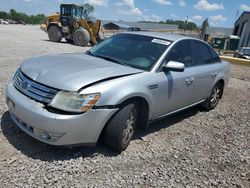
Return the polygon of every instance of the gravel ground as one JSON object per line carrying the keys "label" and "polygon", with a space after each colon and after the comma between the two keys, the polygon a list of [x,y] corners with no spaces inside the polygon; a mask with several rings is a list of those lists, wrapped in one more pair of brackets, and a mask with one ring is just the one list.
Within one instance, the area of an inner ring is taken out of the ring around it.
{"label": "gravel ground", "polygon": [[49,53],[85,51],[87,48],[78,47],[64,43],[52,43],[48,41],[45,33],[33,26],[0,26],[0,122],[0,187],[126,187],[236,187],[250,187],[250,116],[249,112],[250,102],[250,67],[232,66],[231,79],[222,99],[217,108],[209,112],[205,112],[199,107],[195,107],[186,111],[152,124],[147,131],[138,131],[130,145],[122,154],[116,155],[100,144],[92,148],[81,147],[75,148],[62,148],[46,145],[37,141],[25,134],[16,127],[10,119],[4,100],[4,89],[14,72],[25,58]]}

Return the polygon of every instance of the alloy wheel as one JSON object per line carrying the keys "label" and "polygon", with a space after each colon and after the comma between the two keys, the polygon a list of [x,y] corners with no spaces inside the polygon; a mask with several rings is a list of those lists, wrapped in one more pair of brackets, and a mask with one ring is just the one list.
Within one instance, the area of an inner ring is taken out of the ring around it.
{"label": "alloy wheel", "polygon": [[220,97],[221,89],[218,84],[217,86],[215,86],[213,90],[211,95],[210,102],[211,106],[216,106],[219,101]]}
{"label": "alloy wheel", "polygon": [[134,108],[129,114],[127,119],[126,122],[125,128],[123,132],[123,137],[122,139],[124,145],[125,143],[125,145],[132,139],[134,132],[135,125],[136,121],[136,112]]}

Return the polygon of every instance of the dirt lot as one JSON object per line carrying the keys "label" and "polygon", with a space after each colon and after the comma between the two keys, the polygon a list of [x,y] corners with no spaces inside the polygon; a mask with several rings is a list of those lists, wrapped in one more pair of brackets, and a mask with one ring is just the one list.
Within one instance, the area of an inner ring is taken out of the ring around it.
{"label": "dirt lot", "polygon": [[134,139],[127,150],[119,155],[113,153],[100,144],[93,148],[80,147],[76,148],[58,148],[43,144],[26,135],[17,128],[10,119],[4,100],[4,91],[6,85],[22,61],[26,58],[49,53],[76,52],[84,51],[88,48],[78,47],[64,43],[52,43],[47,40],[47,35],[34,26],[6,26],[0,25],[0,128],[0,187],[126,187],[238,187],[250,187],[250,86],[250,67],[232,66],[230,83],[226,89],[223,98],[215,110],[208,112],[203,111],[199,106],[155,123],[149,127],[148,131],[138,131]]}

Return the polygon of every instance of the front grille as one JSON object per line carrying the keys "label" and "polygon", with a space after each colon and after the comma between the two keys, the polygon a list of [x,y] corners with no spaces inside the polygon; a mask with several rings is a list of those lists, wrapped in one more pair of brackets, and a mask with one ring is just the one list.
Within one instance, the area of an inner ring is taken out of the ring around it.
{"label": "front grille", "polygon": [[22,93],[30,98],[42,103],[46,104],[50,103],[53,98],[57,93],[59,90],[43,85],[32,80],[25,75],[19,70],[15,74],[13,83],[17,90],[18,90]]}

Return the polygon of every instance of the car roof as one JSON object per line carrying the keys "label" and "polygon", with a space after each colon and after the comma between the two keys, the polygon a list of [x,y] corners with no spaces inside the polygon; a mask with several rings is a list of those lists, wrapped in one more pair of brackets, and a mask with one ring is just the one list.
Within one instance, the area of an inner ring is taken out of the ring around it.
{"label": "car roof", "polygon": [[151,32],[143,31],[139,31],[137,32],[124,32],[127,34],[142,35],[158,38],[160,38],[171,41],[175,41],[181,39],[193,39],[195,38],[185,36],[183,35],[174,34],[161,32]]}

